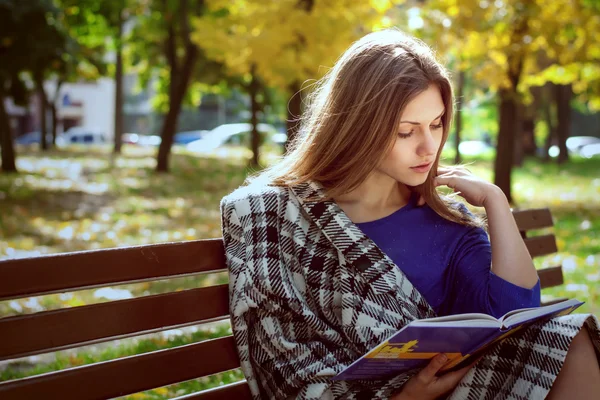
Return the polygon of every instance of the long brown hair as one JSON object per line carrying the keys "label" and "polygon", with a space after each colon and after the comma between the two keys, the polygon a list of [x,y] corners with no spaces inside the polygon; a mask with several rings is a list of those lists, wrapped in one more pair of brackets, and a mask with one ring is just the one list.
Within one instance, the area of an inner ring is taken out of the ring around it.
{"label": "long brown hair", "polygon": [[434,211],[448,220],[472,226],[480,226],[481,222],[451,206],[451,201],[439,195],[433,183],[443,145],[447,139],[453,112],[454,98],[448,72],[425,43],[396,29],[388,29],[368,34],[351,45],[322,79],[316,82],[315,88],[308,97],[308,104],[301,119],[300,128],[285,157],[276,164],[260,173],[258,177],[267,178],[271,185],[288,187],[310,181],[318,181],[325,189],[328,200],[351,191],[361,184],[392,148],[396,137],[402,111],[413,98],[433,84],[439,88],[446,110],[442,118],[443,128],[443,137],[435,162],[425,182],[411,189],[419,193]]}

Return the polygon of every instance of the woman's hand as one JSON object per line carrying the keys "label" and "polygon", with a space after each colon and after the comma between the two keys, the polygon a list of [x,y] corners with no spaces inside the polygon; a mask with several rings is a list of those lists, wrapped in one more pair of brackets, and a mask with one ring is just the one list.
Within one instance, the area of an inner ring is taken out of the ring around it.
{"label": "woman's hand", "polygon": [[502,191],[495,185],[491,183],[472,175],[469,171],[462,167],[455,167],[451,168],[441,167],[438,170],[438,174],[435,180],[435,185],[440,186],[445,185],[451,188],[465,199],[469,203],[474,206],[481,207],[485,207],[487,201],[492,198],[496,198],[503,195]]}
{"label": "woman's hand", "polygon": [[469,370],[478,360],[467,366],[455,371],[447,373],[439,377],[435,376],[447,360],[446,356],[442,354],[437,354],[424,369],[407,381],[399,393],[390,398],[390,400],[433,400],[449,392],[454,389]]}

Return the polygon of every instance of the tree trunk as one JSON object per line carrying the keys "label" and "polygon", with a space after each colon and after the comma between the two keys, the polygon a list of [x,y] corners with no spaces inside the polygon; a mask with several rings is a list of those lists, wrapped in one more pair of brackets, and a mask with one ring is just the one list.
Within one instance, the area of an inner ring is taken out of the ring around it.
{"label": "tree trunk", "polygon": [[162,126],[161,131],[161,142],[157,157],[157,172],[168,172],[169,168],[168,165],[170,150],[172,145],[175,132],[177,128],[177,121],[185,94],[187,90],[198,53],[198,48],[194,45],[189,45],[186,52],[186,56],[177,79],[177,86],[171,91],[172,95],[169,102],[169,109]]}
{"label": "tree trunk", "polygon": [[570,102],[572,95],[572,89],[571,85],[556,85],[555,90],[557,109],[557,135],[559,151],[560,151],[557,161],[560,164],[567,162],[569,158],[568,150],[566,146],[566,141],[569,136],[571,115]]}
{"label": "tree trunk", "polygon": [[48,146],[46,138],[47,134],[47,118],[46,114],[47,110],[47,100],[45,92],[43,85],[43,78],[38,76],[35,80],[36,89],[38,97],[39,105],[40,129],[40,148],[44,151],[48,149]]}
{"label": "tree trunk", "polygon": [[302,111],[301,106],[301,94],[300,92],[301,86],[299,82],[294,82],[289,88],[292,94],[292,96],[288,102],[288,116],[286,121],[287,129],[287,137],[285,145],[285,152],[289,151],[292,144],[297,134],[300,127],[300,119]]}
{"label": "tree trunk", "polygon": [[524,157],[524,142],[523,137],[524,133],[522,123],[524,115],[523,104],[519,101],[515,100],[514,133],[513,132],[514,141],[513,166],[522,166]]}
{"label": "tree trunk", "polygon": [[495,162],[495,173],[494,182],[505,194],[509,202],[512,202],[511,187],[511,172],[513,159],[514,143],[514,134],[516,127],[515,119],[517,111],[515,101],[516,95],[513,91],[506,89],[499,90],[499,128],[497,144],[497,150]]}
{"label": "tree trunk", "polygon": [[54,148],[56,146],[57,128],[58,123],[57,110],[56,105],[59,100],[60,94],[60,89],[63,83],[62,78],[57,80],[56,88],[53,99],[50,100],[49,105],[51,111],[52,125],[52,143]]}
{"label": "tree trunk", "polygon": [[58,121],[57,119],[57,115],[56,104],[52,102],[49,106],[51,113],[51,120],[52,140],[52,146],[54,147],[56,146],[57,126]]}
{"label": "tree trunk", "polygon": [[523,130],[523,137],[524,141],[523,146],[524,155],[529,156],[535,156],[537,152],[537,145],[535,137],[535,127],[536,121],[534,116],[529,116],[522,122]]}
{"label": "tree trunk", "polygon": [[258,123],[258,113],[259,109],[258,98],[258,93],[260,85],[257,78],[255,66],[253,64],[251,71],[252,79],[249,86],[249,92],[251,104],[251,123],[252,127],[251,136],[251,149],[253,154],[251,162],[251,166],[255,168],[259,166],[259,155],[261,138],[257,127]]}
{"label": "tree trunk", "polygon": [[1,162],[2,160],[1,169],[4,172],[17,172],[15,161],[15,153],[13,145],[12,134],[8,115],[5,106],[5,97],[2,86],[4,83],[0,81],[0,130]]}
{"label": "tree trunk", "polygon": [[461,161],[461,155],[459,150],[459,146],[461,141],[462,119],[463,92],[464,88],[464,71],[460,71],[458,76],[457,85],[456,108],[455,131],[455,150],[456,150],[454,163],[458,165]]}
{"label": "tree trunk", "polygon": [[555,124],[552,117],[552,101],[548,99],[552,98],[551,94],[553,90],[552,84],[549,84],[546,94],[550,93],[550,95],[545,97],[549,100],[544,102],[543,106],[544,116],[548,130],[544,148],[544,154],[543,158],[547,163],[550,159],[549,151],[553,141],[556,137],[556,133]]}
{"label": "tree trunk", "polygon": [[121,152],[123,128],[123,59],[122,55],[123,45],[123,13],[121,9],[118,23],[116,40],[115,89],[115,104],[114,127],[114,145],[113,152],[118,154]]}

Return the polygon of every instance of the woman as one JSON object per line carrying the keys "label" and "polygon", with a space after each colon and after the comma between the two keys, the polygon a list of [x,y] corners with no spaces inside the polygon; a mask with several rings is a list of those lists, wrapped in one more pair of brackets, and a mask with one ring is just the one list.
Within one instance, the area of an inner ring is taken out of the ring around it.
{"label": "woman", "polygon": [[[425,369],[380,381],[331,381],[331,377],[412,320],[463,312],[485,312],[498,316],[512,309],[540,305],[539,279],[515,224],[506,198],[496,186],[476,178],[464,170],[438,168],[439,156],[448,134],[453,108],[452,88],[447,74],[426,45],[394,29],[366,35],[347,50],[314,91],[297,140],[286,158],[222,200],[221,209],[226,258],[230,274],[230,307],[233,331],[244,372],[254,398],[349,399],[433,399],[446,394],[453,399],[559,398],[576,386],[579,399],[600,392],[600,374],[594,348],[600,348],[600,337],[596,318],[589,315],[565,316],[531,326],[498,344],[473,365],[440,376],[436,375],[444,360],[438,354]],[[450,186],[473,205],[486,208],[490,240],[475,217],[436,192],[436,186]]]}

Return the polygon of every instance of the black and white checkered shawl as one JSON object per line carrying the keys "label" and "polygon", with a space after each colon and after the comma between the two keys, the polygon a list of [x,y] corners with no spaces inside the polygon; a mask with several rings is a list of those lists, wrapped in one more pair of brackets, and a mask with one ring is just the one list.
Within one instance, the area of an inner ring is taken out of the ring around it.
{"label": "black and white checkered shawl", "polygon": [[[238,189],[221,201],[223,234],[230,279],[230,309],[233,331],[243,370],[254,398],[285,399],[386,399],[399,390],[411,375],[403,374],[389,380],[331,381],[332,377],[365,353],[412,320],[436,316],[434,311],[392,260],[350,220],[335,202],[307,200],[322,197],[324,192],[317,183],[305,184],[292,188],[279,188],[255,183]],[[541,399],[545,397],[561,368],[573,338],[586,323],[596,346],[600,349],[600,336],[597,319],[589,315],[570,315],[531,326],[498,344],[472,368],[449,397],[455,399]]]}

